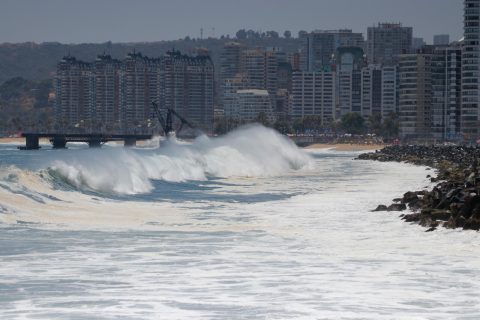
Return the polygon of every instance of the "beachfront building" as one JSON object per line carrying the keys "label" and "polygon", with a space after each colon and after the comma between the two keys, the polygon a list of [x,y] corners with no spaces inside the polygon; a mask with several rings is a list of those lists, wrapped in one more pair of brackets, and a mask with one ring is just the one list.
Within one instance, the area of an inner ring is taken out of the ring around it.
{"label": "beachfront building", "polygon": [[258,122],[262,117],[269,122],[273,122],[275,120],[270,97],[267,90],[251,89],[245,89],[239,90],[235,93],[235,101],[234,110],[232,117],[246,123]]}
{"label": "beachfront building", "polygon": [[173,108],[203,130],[210,132],[213,128],[213,120],[214,70],[212,61],[208,55],[188,56],[175,51],[158,58],[152,59],[135,52],[129,53],[123,61],[116,60],[107,55],[99,55],[94,63],[86,63],[69,56],[64,58],[58,63],[55,84],[56,100],[55,107],[56,127],[64,131],[75,130],[102,132],[139,132],[151,130],[158,122],[151,107],[153,101],[158,102],[161,108]]}
{"label": "beachfront building", "polygon": [[451,46],[440,46],[435,48],[432,60],[432,133],[435,138],[441,140],[461,140],[460,129],[461,84],[462,64],[462,50],[461,43],[456,43]]}
{"label": "beachfront building", "polygon": [[223,87],[224,87],[223,92],[223,96],[224,116],[228,118],[233,118],[238,116],[236,109],[236,95],[238,90],[246,89],[247,85],[247,80],[246,75],[242,73],[238,73],[234,78],[225,79]]}
{"label": "beachfront building", "polygon": [[382,114],[382,67],[378,65],[370,65],[365,67],[361,71],[361,112],[362,116],[367,117],[371,116],[374,114]]}
{"label": "beachfront building", "polygon": [[413,34],[413,27],[404,27],[399,23],[379,23],[378,26],[369,27],[367,33],[367,55],[369,64],[394,65],[398,64],[399,60],[399,55],[409,53],[412,48]]}
{"label": "beachfront building", "polygon": [[93,93],[94,83],[93,68],[92,64],[81,61],[71,56],[65,56],[57,65],[57,70],[54,82],[56,98],[55,103],[55,117],[57,129],[61,130],[67,128],[71,128],[82,127],[92,119],[94,104],[94,91]]}
{"label": "beachfront building", "polygon": [[362,112],[361,90],[362,84],[362,71],[361,71],[365,64],[364,50],[359,47],[342,47],[337,50],[335,57],[337,76],[338,110],[337,114],[340,117],[353,112],[361,114]]}
{"label": "beachfront building", "polygon": [[393,113],[398,113],[399,95],[398,96],[399,84],[399,77],[398,70],[397,66],[385,66],[387,65],[381,67],[381,106],[381,110],[382,118],[386,117]]}
{"label": "beachfront building", "polygon": [[94,105],[92,121],[94,121],[93,126],[102,128],[102,130],[111,130],[118,129],[121,121],[120,106],[120,79],[121,61],[114,59],[109,55],[103,54],[97,56],[97,58],[93,64],[94,90]]}
{"label": "beachfront building", "polygon": [[480,136],[479,128],[480,124],[479,120],[480,106],[480,83],[479,79],[480,73],[480,0],[464,0],[464,39],[462,59],[462,97],[460,121],[461,129],[465,139],[469,141],[474,141]]}
{"label": "beachfront building", "polygon": [[137,52],[127,54],[126,60],[122,62],[120,74],[120,103],[119,107],[121,115],[121,126],[124,131],[129,132],[136,132],[144,128],[147,128],[152,120],[152,115],[151,102],[159,100],[158,91],[158,75],[162,62],[158,59],[152,59]]}
{"label": "beachfront building", "polygon": [[291,99],[292,103],[292,118],[297,119],[302,119],[308,116],[319,116],[322,125],[329,125],[336,117],[335,111],[336,109],[336,72],[293,72],[292,95]]}
{"label": "beachfront building", "polygon": [[213,131],[214,105],[214,68],[213,63],[209,55],[201,54],[194,56],[185,55],[178,51],[170,51],[160,58],[160,69],[158,73],[158,79],[159,83],[158,88],[158,98],[160,109],[172,108],[195,125],[207,132]]}
{"label": "beachfront building", "polygon": [[400,75],[399,96],[399,112],[400,134],[401,138],[426,138],[430,137],[432,121],[431,117],[432,95],[432,74],[431,70],[432,54],[426,53],[412,54],[400,55],[400,62],[399,71]]}

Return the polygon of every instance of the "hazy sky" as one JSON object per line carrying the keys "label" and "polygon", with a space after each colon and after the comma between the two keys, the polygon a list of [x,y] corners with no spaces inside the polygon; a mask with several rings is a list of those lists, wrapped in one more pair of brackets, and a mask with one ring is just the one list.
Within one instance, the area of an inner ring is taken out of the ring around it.
{"label": "hazy sky", "polygon": [[243,28],[257,30],[274,30],[282,32],[289,29],[295,34],[300,30],[348,28],[365,33],[367,27],[379,22],[401,22],[406,26],[414,26],[414,36],[423,38],[430,43],[434,34],[450,34],[452,40],[460,38],[462,33],[462,22],[463,0],[169,0],[0,0],[0,42],[53,41],[68,43],[91,42],[122,42],[168,40],[182,38],[186,36],[200,37],[200,27],[204,27],[204,37],[213,35],[229,34],[234,35],[237,30]]}

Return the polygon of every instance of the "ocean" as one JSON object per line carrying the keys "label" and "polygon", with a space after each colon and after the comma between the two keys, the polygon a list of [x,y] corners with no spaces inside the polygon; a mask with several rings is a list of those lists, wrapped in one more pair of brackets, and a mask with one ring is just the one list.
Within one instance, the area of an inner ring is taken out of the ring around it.
{"label": "ocean", "polygon": [[18,151],[15,144],[0,144],[0,319],[369,319],[480,319],[480,238],[478,232],[440,229],[427,234],[422,227],[402,222],[398,213],[370,212],[379,204],[387,204],[407,191],[431,187],[426,168],[402,163],[383,163],[353,160],[359,153],[300,149],[273,130],[251,125],[220,138],[201,137],[192,142],[156,140],[129,150],[111,143],[94,150],[82,144],[69,144],[68,150],[52,150],[47,144],[37,151]]}

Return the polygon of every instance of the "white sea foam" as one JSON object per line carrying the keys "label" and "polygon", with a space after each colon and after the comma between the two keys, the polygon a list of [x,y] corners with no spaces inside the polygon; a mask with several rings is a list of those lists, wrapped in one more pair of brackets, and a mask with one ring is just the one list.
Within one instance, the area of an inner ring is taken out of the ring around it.
{"label": "white sea foam", "polygon": [[[387,203],[407,190],[417,190],[428,185],[425,168],[405,164],[352,161],[353,154],[316,152],[314,170],[264,178],[229,177],[221,180],[215,190],[199,190],[208,201],[184,201],[183,195],[176,195],[182,203],[112,201],[73,191],[53,190],[41,173],[11,168],[1,179],[11,187],[24,187],[40,197],[44,191],[63,201],[45,199],[45,204],[39,204],[29,197],[0,190],[0,203],[8,203],[6,210],[21,208],[22,212],[0,214],[0,221],[13,220],[7,229],[1,222],[0,253],[0,319],[207,319],[211,320],[228,319],[420,319],[424,320],[475,319],[480,318],[479,279],[480,269],[478,233],[442,229],[433,233],[426,233],[424,228],[401,221],[396,213],[368,212],[380,203]],[[231,201],[221,198],[225,195],[246,197],[241,201]],[[287,196],[273,200],[269,199],[270,194]],[[24,223],[13,227],[15,219]]]}
{"label": "white sea foam", "polygon": [[[260,177],[273,176],[285,174],[293,170],[299,170],[311,167],[313,161],[306,152],[298,148],[285,137],[272,130],[257,125],[242,128],[222,137],[217,138],[199,137],[190,144],[186,144],[175,140],[163,141],[160,149],[152,150],[126,150],[118,148],[111,148],[107,150],[83,150],[73,158],[57,160],[52,164],[52,169],[61,175],[70,183],[79,188],[84,187],[103,192],[125,194],[148,193],[153,189],[151,179],[178,182],[192,180],[205,180],[208,176],[221,177]],[[155,146],[160,140],[154,140],[147,146]]]}

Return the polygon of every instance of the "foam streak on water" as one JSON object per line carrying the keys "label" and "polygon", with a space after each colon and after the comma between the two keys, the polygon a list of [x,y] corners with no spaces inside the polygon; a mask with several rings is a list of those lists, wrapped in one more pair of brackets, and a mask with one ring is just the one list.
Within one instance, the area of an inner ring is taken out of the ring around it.
{"label": "foam streak on water", "polygon": [[[187,146],[176,144],[163,151],[130,151],[112,150],[98,156],[102,158],[118,153],[139,163],[137,175],[150,184],[150,193],[125,196],[117,189],[103,194],[93,185],[83,182],[79,186],[90,189],[80,193],[70,179],[63,186],[47,171],[33,171],[8,167],[9,174],[0,177],[0,319],[476,319],[480,318],[480,241],[477,233],[443,230],[426,234],[423,228],[403,223],[396,214],[368,212],[379,203],[386,203],[408,190],[428,186],[425,168],[402,164],[353,161],[354,154],[315,150],[307,156],[290,146],[283,151],[284,160],[264,156],[264,150],[249,150],[248,143],[235,142],[233,149],[240,150],[242,160],[222,152],[225,142],[203,140]],[[155,175],[161,157],[172,160],[171,165],[200,169],[199,180],[189,173],[177,182]],[[80,170],[95,170],[94,166],[78,158],[75,149],[61,154],[63,161]],[[255,175],[255,169],[273,167],[267,174]],[[77,163],[66,161],[70,154],[75,156]],[[222,159],[234,164],[238,169],[232,170]],[[298,158],[307,167],[299,171]],[[243,164],[247,162],[255,165],[253,170]],[[188,161],[181,157],[186,154],[193,155]],[[180,153],[182,164],[174,162]]]}

